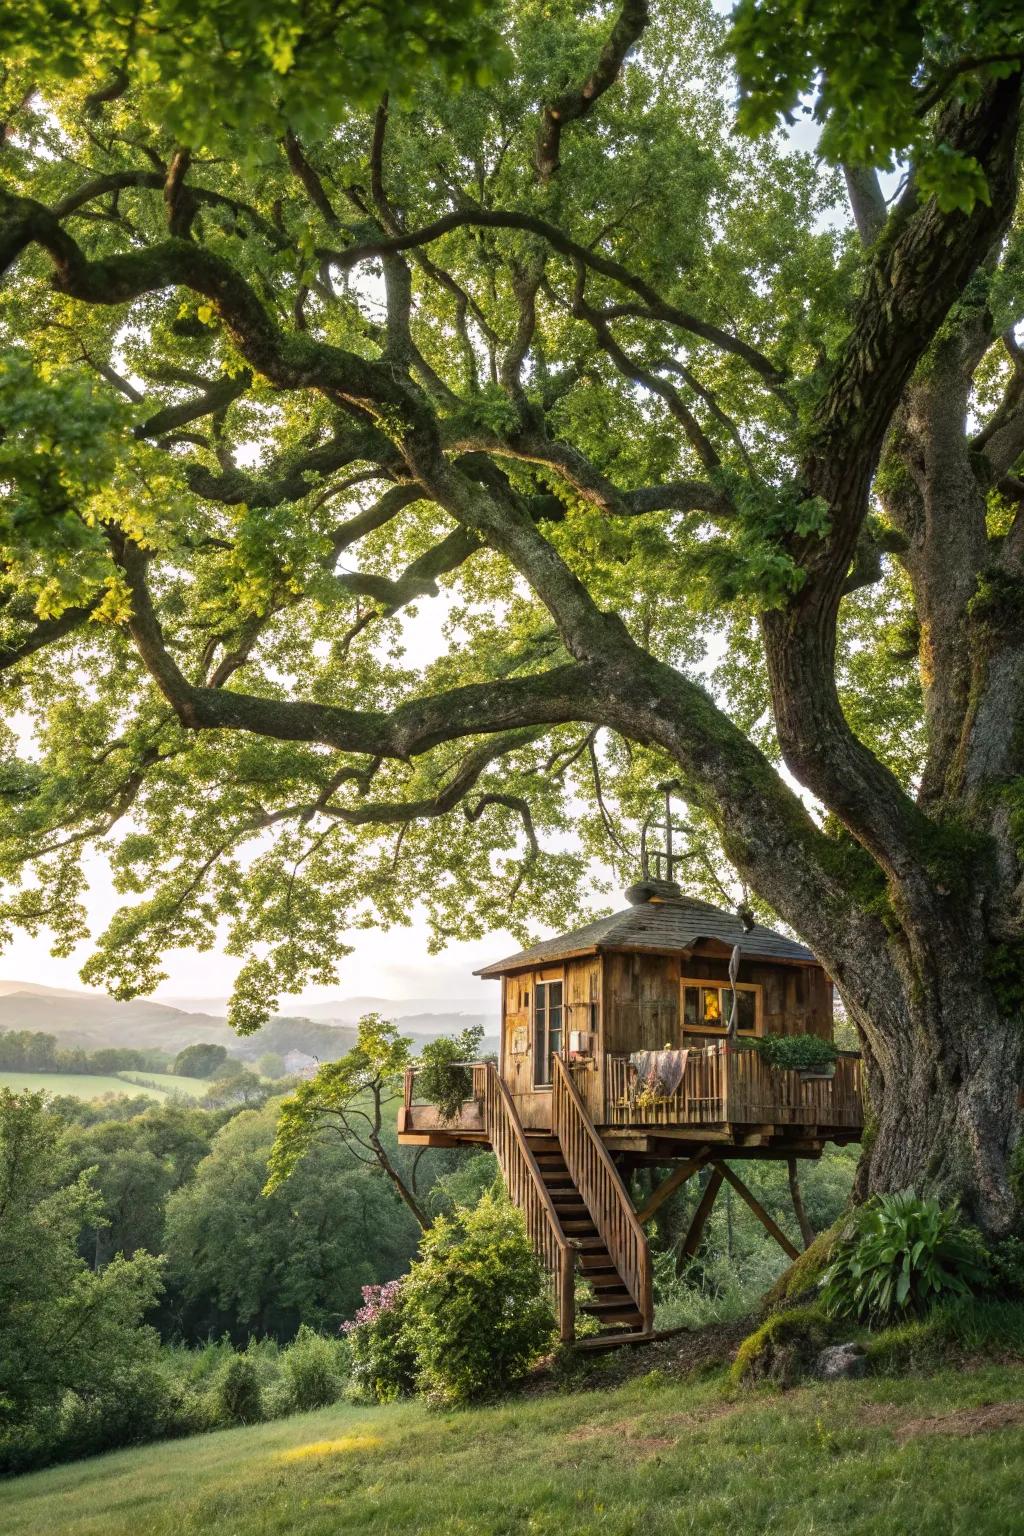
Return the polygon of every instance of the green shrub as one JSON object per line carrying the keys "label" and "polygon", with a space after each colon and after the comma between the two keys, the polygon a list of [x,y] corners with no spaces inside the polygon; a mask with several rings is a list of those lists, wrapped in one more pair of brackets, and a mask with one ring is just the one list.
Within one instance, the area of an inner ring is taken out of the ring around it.
{"label": "green shrub", "polygon": [[215,1399],[220,1419],[229,1423],[244,1424],[258,1422],[263,1416],[263,1388],[259,1366],[250,1353],[234,1355],[226,1361],[217,1375],[215,1385]]}
{"label": "green shrub", "polygon": [[533,1362],[552,1344],[554,1321],[545,1295],[542,1269],[530,1245],[523,1218],[507,1200],[486,1195],[475,1209],[459,1211],[454,1218],[441,1218],[422,1240],[420,1257],[403,1284],[406,1324],[416,1355],[419,1383],[434,1401],[454,1405],[500,1394],[522,1378]]}
{"label": "green shrub", "polygon": [[470,1097],[472,1090],[472,1073],[470,1068],[456,1064],[475,1059],[484,1032],[481,1026],[471,1026],[457,1036],[440,1038],[425,1045],[421,1052],[416,1083],[418,1093],[426,1100],[436,1105],[442,1122],[449,1123],[458,1119],[463,1103]]}
{"label": "green shrub", "polygon": [[785,1035],[769,1033],[758,1039],[750,1039],[749,1043],[773,1068],[803,1071],[814,1071],[833,1065],[840,1054],[832,1042],[816,1035],[808,1034]]}
{"label": "green shrub", "polygon": [[1009,1181],[1019,1206],[1024,1208],[1024,1133],[1018,1139],[1010,1155],[1009,1168]]}
{"label": "green shrub", "polygon": [[358,1399],[386,1403],[413,1393],[416,1387],[417,1365],[413,1340],[406,1326],[403,1281],[395,1280],[384,1285],[363,1287],[363,1305],[352,1322],[343,1325],[350,1353],[352,1394]]}
{"label": "green shrub", "polygon": [[918,1197],[911,1189],[874,1198],[855,1211],[849,1228],[837,1242],[823,1280],[822,1304],[831,1315],[857,1318],[877,1326],[903,1316],[921,1316],[939,1298],[970,1294],[970,1285],[984,1282],[985,1268],[970,1234],[957,1225],[955,1208],[943,1210],[935,1199]]}
{"label": "green shrub", "polygon": [[288,1404],[295,1411],[307,1411],[330,1405],[341,1396],[345,1379],[343,1347],[302,1324],[293,1343],[282,1354],[282,1365],[288,1392]]}
{"label": "green shrub", "polygon": [[769,1381],[783,1388],[793,1386],[809,1373],[817,1356],[830,1340],[832,1327],[826,1314],[819,1307],[800,1307],[773,1314],[741,1344],[732,1368],[732,1378],[737,1383],[750,1384],[763,1381]]}
{"label": "green shrub", "polygon": [[987,1271],[984,1289],[992,1297],[1010,1301],[1024,1301],[1024,1239],[1017,1237],[1009,1237],[984,1245],[982,1260]]}

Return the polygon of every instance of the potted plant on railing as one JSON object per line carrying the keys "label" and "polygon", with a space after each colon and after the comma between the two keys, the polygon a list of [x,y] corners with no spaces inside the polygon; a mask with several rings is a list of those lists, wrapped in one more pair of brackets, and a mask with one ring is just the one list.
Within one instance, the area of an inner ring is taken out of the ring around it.
{"label": "potted plant on railing", "polygon": [[472,1064],[483,1036],[483,1029],[479,1026],[472,1026],[455,1037],[442,1036],[424,1046],[419,1059],[417,1089],[420,1096],[437,1107],[441,1124],[449,1125],[459,1121],[463,1105],[471,1096],[473,1085]]}
{"label": "potted plant on railing", "polygon": [[831,1041],[812,1034],[783,1035],[779,1034],[768,1034],[763,1037],[751,1040],[750,1044],[771,1067],[780,1070],[795,1070],[803,1081],[831,1080],[835,1074],[838,1051]]}

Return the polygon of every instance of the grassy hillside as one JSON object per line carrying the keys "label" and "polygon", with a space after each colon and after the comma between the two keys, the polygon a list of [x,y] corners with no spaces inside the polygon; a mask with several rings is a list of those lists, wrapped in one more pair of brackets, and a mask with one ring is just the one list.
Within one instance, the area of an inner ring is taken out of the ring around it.
{"label": "grassy hillside", "polygon": [[522,1399],[491,1409],[441,1416],[415,1403],[374,1410],[340,1406],[278,1422],[125,1452],[16,1479],[3,1487],[4,1536],[137,1536],[210,1536],[223,1532],[236,1536],[338,1536],[372,1531],[382,1536],[659,1536],[762,1536],[892,1536],[1013,1536],[1024,1531],[1019,1472],[1024,1462],[1024,1371],[1005,1366],[926,1378],[815,1386],[780,1395],[731,1395],[720,1376],[697,1384],[668,1383],[658,1372],[607,1391]]}
{"label": "grassy hillside", "polygon": [[179,1093],[197,1099],[204,1097],[209,1091],[211,1085],[208,1081],[166,1073],[126,1070],[116,1075],[126,1087],[122,1091],[133,1092],[138,1087],[152,1088],[164,1095]]}
{"label": "grassy hillside", "polygon": [[204,1041],[232,1046],[239,1040],[223,1019],[188,1013],[143,999],[122,1003],[100,995],[39,988],[32,990],[17,990],[0,993],[0,1030],[37,1030],[56,1036],[61,1047],[91,1050],[112,1046],[161,1049],[173,1054],[187,1045]]}
{"label": "grassy hillside", "polygon": [[0,1086],[19,1092],[29,1091],[68,1096],[89,1100],[100,1098],[109,1094],[127,1097],[145,1095],[159,1102],[165,1101],[168,1095],[161,1088],[138,1084],[121,1075],[45,1073],[18,1072],[0,1069]]}

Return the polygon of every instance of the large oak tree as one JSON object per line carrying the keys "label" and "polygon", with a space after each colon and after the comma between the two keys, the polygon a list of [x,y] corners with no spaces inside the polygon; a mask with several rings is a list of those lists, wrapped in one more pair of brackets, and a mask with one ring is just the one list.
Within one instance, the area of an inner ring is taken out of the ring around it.
{"label": "large oak tree", "polygon": [[[1022,38],[1016,6],[742,0],[731,28],[699,0],[393,7],[327,6],[149,5],[65,7],[49,54],[28,7],[12,7],[0,153],[2,651],[9,703],[33,720],[37,749],[4,764],[6,920],[54,927],[66,947],[81,936],[79,855],[106,842],[125,904],[85,971],[123,997],[152,986],[167,947],[211,942],[220,921],[242,963],[233,1017],[252,1028],[285,990],[332,978],[347,923],[400,921],[418,899],[443,937],[567,919],[588,902],[591,859],[629,865],[654,783],[674,778],[695,826],[694,882],[722,855],[744,886],[807,941],[829,971],[864,1042],[873,1111],[858,1187],[951,1192],[992,1233],[1015,1224],[1024,1009],[1024,359],[1013,328],[1024,316],[1017,173]],[[405,623],[440,594],[449,643],[435,656]]]}

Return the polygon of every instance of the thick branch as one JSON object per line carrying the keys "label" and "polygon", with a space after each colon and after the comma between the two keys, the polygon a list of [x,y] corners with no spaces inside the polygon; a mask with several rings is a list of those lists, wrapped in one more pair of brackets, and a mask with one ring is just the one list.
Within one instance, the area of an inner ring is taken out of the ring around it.
{"label": "thick branch", "polygon": [[650,19],[646,0],[624,0],[620,10],[595,67],[581,86],[563,92],[542,109],[534,156],[537,175],[542,182],[548,182],[559,168],[560,141],[563,126],[586,116],[603,93],[616,82],[627,54],[638,40]]}

